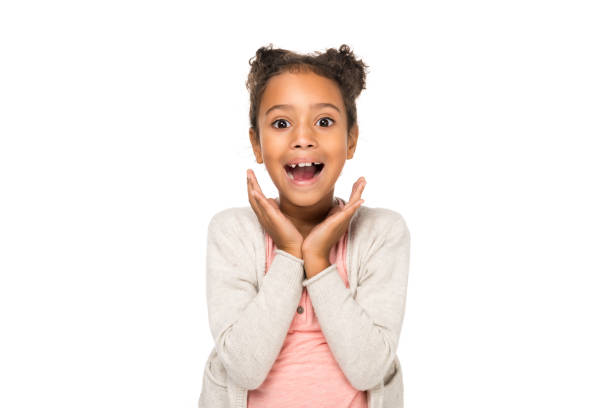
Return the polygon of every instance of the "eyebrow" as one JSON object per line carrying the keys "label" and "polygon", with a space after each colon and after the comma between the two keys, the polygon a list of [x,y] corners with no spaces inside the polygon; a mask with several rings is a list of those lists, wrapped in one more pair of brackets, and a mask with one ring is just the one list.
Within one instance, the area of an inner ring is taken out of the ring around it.
{"label": "eyebrow", "polygon": [[[270,112],[271,111],[275,109],[283,109],[290,110],[294,109],[293,105],[285,104],[278,104],[273,106],[266,110],[265,115],[267,116]],[[340,113],[341,113],[340,109],[335,105],[330,103],[316,103],[309,106],[312,108],[310,109],[315,108],[328,107],[336,110]]]}

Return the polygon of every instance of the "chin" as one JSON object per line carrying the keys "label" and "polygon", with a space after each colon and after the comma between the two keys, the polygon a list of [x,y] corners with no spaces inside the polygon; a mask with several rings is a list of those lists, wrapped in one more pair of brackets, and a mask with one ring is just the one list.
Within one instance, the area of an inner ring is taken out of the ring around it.
{"label": "chin", "polygon": [[330,194],[327,192],[312,191],[284,191],[283,194],[284,198],[293,204],[293,205],[301,207],[311,207],[316,205],[322,200]]}
{"label": "chin", "polygon": [[290,192],[286,192],[282,195],[294,204],[300,206],[310,206],[314,205],[320,201],[323,195],[311,191],[309,192],[298,192],[292,191]]}

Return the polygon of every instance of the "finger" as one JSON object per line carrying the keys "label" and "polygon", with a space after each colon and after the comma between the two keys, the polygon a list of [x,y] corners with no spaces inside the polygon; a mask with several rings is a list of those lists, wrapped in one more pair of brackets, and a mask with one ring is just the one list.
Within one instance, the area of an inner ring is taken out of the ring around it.
{"label": "finger", "polygon": [[365,201],[362,199],[357,199],[352,202],[345,204],[343,208],[336,207],[329,213],[331,214],[327,217],[331,217],[337,213],[342,213],[338,216],[341,220],[351,216],[359,205]]}
{"label": "finger", "polygon": [[[276,204],[275,200],[271,198],[267,198],[263,193],[257,181],[255,174],[251,171],[250,179],[251,183],[251,187],[254,192],[257,202],[261,208],[264,213],[270,218],[277,217],[280,210]],[[274,205],[271,204],[270,200],[274,201]]]}
{"label": "finger", "polygon": [[265,198],[265,196],[262,191],[259,185],[256,177],[254,173],[255,172],[251,172],[251,181],[254,189],[257,191]]}
{"label": "finger", "polygon": [[250,169],[247,169],[247,180],[246,178],[247,184],[247,189],[248,199],[252,207],[253,207],[256,205],[254,201],[254,196],[252,192],[251,181],[250,173]]}
{"label": "finger", "polygon": [[365,178],[362,176],[354,183],[352,191],[351,200],[355,197],[359,197],[365,186]]}
{"label": "finger", "polygon": [[254,190],[252,186],[251,177],[251,170],[247,168],[247,187],[248,199],[251,205],[254,209],[258,206],[253,192]]}
{"label": "finger", "polygon": [[276,224],[282,222],[282,217],[284,217],[281,212],[276,205],[276,203],[272,204],[271,201],[274,201],[274,199],[265,197],[257,191],[255,191],[255,195],[259,204],[266,216],[269,221],[273,220]]}
{"label": "finger", "polygon": [[263,210],[261,204],[261,200],[258,198],[263,197],[265,200],[265,197],[256,183],[256,180],[253,171],[249,169],[247,172],[247,177],[249,192],[249,196],[253,198],[255,205],[261,210]]}
{"label": "finger", "polygon": [[259,186],[253,172],[250,177],[251,183],[251,189],[254,196],[257,204],[260,210],[265,217],[267,222],[274,218],[277,213],[277,208],[271,205],[269,199],[264,195]]}
{"label": "finger", "polygon": [[331,216],[341,211],[341,209],[339,205],[335,205],[330,211],[328,215],[329,216]]}
{"label": "finger", "polygon": [[274,199],[265,197],[260,191],[256,190],[254,190],[255,197],[257,198],[259,204],[264,210],[270,214],[275,214],[276,212],[276,207],[270,202],[275,200]]}
{"label": "finger", "polygon": [[273,207],[278,210],[280,210],[280,209],[278,205],[278,204],[274,198],[268,198],[268,200]]}
{"label": "finger", "polygon": [[256,190],[251,185],[251,192],[256,205],[261,212],[265,214],[266,212],[267,214],[267,209],[265,205],[266,199],[260,192]]}
{"label": "finger", "polygon": [[365,178],[362,176],[354,183],[349,201],[349,205],[354,203],[355,201],[360,199],[361,197],[361,193],[362,193],[366,183]]}
{"label": "finger", "polygon": [[267,222],[268,218],[264,210],[260,204],[260,201],[256,190],[254,190],[251,176],[252,172],[247,171],[248,198],[251,205],[258,218],[262,222]]}
{"label": "finger", "polygon": [[345,207],[345,211],[352,216],[352,215],[357,209],[365,200],[360,198],[354,202]]}
{"label": "finger", "polygon": [[354,213],[357,209],[364,201],[363,199],[359,199],[352,203],[345,205],[343,209],[332,215],[328,216],[325,222],[327,222],[336,227],[343,225],[349,222]]}

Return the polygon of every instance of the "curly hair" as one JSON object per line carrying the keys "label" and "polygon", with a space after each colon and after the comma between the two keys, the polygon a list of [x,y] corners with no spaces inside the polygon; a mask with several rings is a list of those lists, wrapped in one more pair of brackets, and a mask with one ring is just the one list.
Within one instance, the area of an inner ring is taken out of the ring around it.
{"label": "curly hair", "polygon": [[284,72],[299,72],[310,71],[335,81],[339,86],[347,113],[347,129],[351,129],[357,118],[356,105],[355,101],[365,87],[366,71],[367,66],[361,59],[357,60],[353,52],[347,44],[342,44],[338,49],[330,48],[323,52],[317,51],[312,54],[301,54],[279,48],[273,48],[272,43],[267,46],[260,47],[249,61],[251,67],[246,84],[250,94],[250,126],[254,130],[258,144],[260,140],[257,118],[263,93],[270,78]]}

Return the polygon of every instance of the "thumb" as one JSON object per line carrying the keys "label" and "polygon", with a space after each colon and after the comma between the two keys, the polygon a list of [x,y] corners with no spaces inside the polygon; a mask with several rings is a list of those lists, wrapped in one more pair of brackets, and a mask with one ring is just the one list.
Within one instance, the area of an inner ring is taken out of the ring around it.
{"label": "thumb", "polygon": [[277,201],[276,203],[276,199],[272,198],[268,198],[268,200],[273,207],[278,210],[279,210],[279,207]]}
{"label": "thumb", "polygon": [[336,203],[329,212],[328,215],[329,216],[330,216],[336,213],[341,211],[340,205],[337,203]]}

